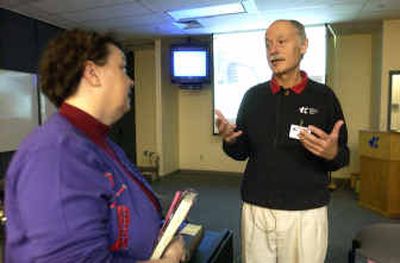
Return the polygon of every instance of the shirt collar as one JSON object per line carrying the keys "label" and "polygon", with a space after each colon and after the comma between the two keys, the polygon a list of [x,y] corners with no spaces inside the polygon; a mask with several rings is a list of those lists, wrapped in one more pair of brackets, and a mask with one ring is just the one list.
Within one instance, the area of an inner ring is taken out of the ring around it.
{"label": "shirt collar", "polygon": [[[304,90],[307,85],[308,81],[308,76],[306,72],[304,71],[302,71],[300,72],[301,76],[301,81],[297,84],[289,89],[295,92],[293,93],[299,94]],[[273,94],[275,94],[279,92],[281,88],[277,81],[273,76],[270,82],[270,85],[272,93]]]}
{"label": "shirt collar", "polygon": [[64,102],[61,106],[59,111],[62,116],[69,120],[72,124],[74,126],[80,130],[98,145],[102,146],[106,141],[107,136],[110,129],[110,127],[102,123],[89,114],[85,112],[78,108]]}
{"label": "shirt collar", "polygon": [[[60,108],[59,111],[61,115],[71,122],[73,126],[80,130],[85,134],[95,143],[102,148],[106,150],[109,155],[118,163],[127,174],[133,174],[122,161],[118,157],[114,152],[111,147],[109,147],[106,140],[110,127],[100,122],[92,116],[85,112],[73,106],[66,103],[63,103]],[[134,171],[132,178],[146,194],[159,213],[161,212],[161,206],[158,199],[150,189],[140,180],[136,178],[135,172]]]}

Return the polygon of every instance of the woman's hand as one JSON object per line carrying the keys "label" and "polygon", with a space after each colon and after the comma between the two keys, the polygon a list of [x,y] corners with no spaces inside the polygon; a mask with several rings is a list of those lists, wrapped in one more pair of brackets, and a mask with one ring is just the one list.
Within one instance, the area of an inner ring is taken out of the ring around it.
{"label": "woman's hand", "polygon": [[161,259],[162,259],[162,261],[168,263],[177,263],[182,262],[186,260],[186,255],[185,244],[182,236],[179,235],[170,243]]}

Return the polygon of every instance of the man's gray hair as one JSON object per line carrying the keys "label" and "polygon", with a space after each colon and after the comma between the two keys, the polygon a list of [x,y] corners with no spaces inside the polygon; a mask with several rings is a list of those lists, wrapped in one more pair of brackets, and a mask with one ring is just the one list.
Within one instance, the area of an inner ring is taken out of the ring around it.
{"label": "man's gray hair", "polygon": [[287,22],[291,24],[291,25],[295,27],[302,42],[303,43],[307,38],[304,25],[298,21],[296,20],[289,20],[282,19],[274,21],[277,22]]}

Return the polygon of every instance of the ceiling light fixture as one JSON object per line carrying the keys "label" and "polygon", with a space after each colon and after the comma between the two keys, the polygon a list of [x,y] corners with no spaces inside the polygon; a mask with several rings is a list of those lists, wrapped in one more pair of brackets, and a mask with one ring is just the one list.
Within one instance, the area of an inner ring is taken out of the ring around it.
{"label": "ceiling light fixture", "polygon": [[244,7],[240,1],[236,3],[210,6],[197,8],[177,10],[173,11],[167,11],[167,14],[171,16],[175,21],[179,22],[187,20],[191,20],[201,18],[205,18],[218,16],[232,14],[245,13],[246,11]]}

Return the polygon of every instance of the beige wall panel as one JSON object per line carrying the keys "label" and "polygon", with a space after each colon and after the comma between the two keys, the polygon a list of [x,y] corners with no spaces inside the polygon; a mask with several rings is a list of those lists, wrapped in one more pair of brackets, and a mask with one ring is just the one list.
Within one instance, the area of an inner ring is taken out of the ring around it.
{"label": "beige wall panel", "polygon": [[242,172],[246,162],[238,162],[233,160],[226,156],[221,147],[221,138],[212,134],[212,92],[210,87],[206,87],[202,90],[198,91],[191,91],[179,90],[179,165],[180,169],[201,170],[207,170],[233,172]]}
{"label": "beige wall panel", "polygon": [[383,24],[383,36],[382,59],[381,88],[381,102],[380,125],[380,130],[386,130],[387,128],[388,100],[388,96],[389,92],[388,90],[389,82],[389,70],[400,70],[400,53],[399,49],[400,45],[400,20],[386,20]]}
{"label": "beige wall panel", "polygon": [[152,47],[151,49],[147,49],[135,51],[135,107],[136,129],[137,164],[140,166],[145,166],[149,165],[148,159],[144,155],[144,150],[156,152],[156,139],[155,108],[155,65],[154,50]]}
{"label": "beige wall panel", "polygon": [[336,54],[335,85],[333,88],[342,106],[348,126],[349,144],[351,155],[350,166],[334,173],[333,176],[338,177],[347,177],[352,173],[359,173],[358,135],[360,130],[369,129],[371,125],[370,110],[371,79],[372,43],[372,37],[368,34],[357,34],[355,35],[346,35],[338,37]]}
{"label": "beige wall panel", "polygon": [[162,175],[168,174],[177,171],[179,168],[179,137],[178,122],[179,124],[178,115],[178,88],[174,85],[171,84],[169,74],[169,65],[170,61],[169,54],[169,47],[170,43],[166,40],[161,40],[161,93],[160,91],[161,98],[161,110],[162,126],[159,132],[161,132],[162,159],[163,165]]}

